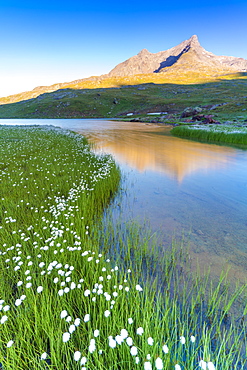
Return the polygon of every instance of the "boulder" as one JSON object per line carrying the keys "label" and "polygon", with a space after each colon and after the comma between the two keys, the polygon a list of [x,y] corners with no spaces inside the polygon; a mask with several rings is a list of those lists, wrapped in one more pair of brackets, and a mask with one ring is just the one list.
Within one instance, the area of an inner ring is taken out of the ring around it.
{"label": "boulder", "polygon": [[186,107],[182,113],[181,118],[189,117],[192,116],[197,115],[202,112],[203,109],[200,107],[187,107],[187,109]]}
{"label": "boulder", "polygon": [[192,117],[192,121],[199,121],[205,124],[220,124],[220,122],[215,120],[215,119],[212,118],[215,116],[211,115],[207,115],[199,114],[201,115],[196,115]]}

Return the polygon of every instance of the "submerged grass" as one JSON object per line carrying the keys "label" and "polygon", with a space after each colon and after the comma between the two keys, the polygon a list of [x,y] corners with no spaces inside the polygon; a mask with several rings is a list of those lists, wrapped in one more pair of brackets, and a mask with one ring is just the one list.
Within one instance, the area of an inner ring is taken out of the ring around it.
{"label": "submerged grass", "polygon": [[[110,156],[94,156],[83,137],[67,131],[46,127],[13,127],[0,127],[1,226],[0,231],[0,363],[3,370],[50,369],[97,369],[101,370],[132,369],[246,369],[245,287],[236,288],[234,294],[230,296],[224,274],[217,285],[213,284],[208,277],[192,276],[188,264],[188,255],[183,246],[172,245],[170,251],[164,251],[147,229],[135,223],[124,225],[121,221],[113,227],[111,216],[101,224],[102,212],[119,185],[119,171]],[[240,321],[236,322],[230,307],[238,300]]]}
{"label": "submerged grass", "polygon": [[230,126],[232,125],[216,125],[212,124],[208,125],[204,125],[200,124],[201,125],[192,125],[180,126],[174,127],[171,131],[172,134],[176,136],[188,138],[190,139],[194,139],[212,142],[219,142],[233,144],[247,145],[247,127],[237,127],[236,125]]}

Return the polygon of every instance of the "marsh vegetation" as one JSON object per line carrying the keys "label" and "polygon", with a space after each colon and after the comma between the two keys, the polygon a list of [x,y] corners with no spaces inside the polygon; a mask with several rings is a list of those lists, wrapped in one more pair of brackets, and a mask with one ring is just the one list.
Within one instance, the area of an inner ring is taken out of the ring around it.
{"label": "marsh vegetation", "polygon": [[225,125],[199,125],[195,124],[195,125],[178,126],[173,128],[170,132],[174,135],[191,139],[200,140],[207,142],[218,142],[231,144],[235,145],[238,144],[247,146],[247,126]]}
{"label": "marsh vegetation", "polygon": [[[245,286],[236,287],[231,294],[229,289],[226,274],[222,274],[218,282],[210,281],[209,275],[191,274],[189,253],[185,246],[174,243],[165,252],[146,228],[133,221],[129,223],[113,222],[110,214],[102,221],[103,212],[118,190],[120,182],[120,172],[111,156],[93,154],[86,140],[80,135],[64,130],[47,127],[16,127],[2,126],[0,130],[0,176],[1,180],[0,209],[1,224],[0,229],[0,363],[3,370],[50,369],[95,369],[99,370],[134,369],[247,369],[246,353]],[[232,309],[238,307],[236,316]]]}

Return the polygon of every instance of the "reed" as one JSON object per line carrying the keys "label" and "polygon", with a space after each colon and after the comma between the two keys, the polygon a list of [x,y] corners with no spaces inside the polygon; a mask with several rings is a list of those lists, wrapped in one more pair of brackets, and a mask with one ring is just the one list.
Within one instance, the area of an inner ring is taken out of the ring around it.
{"label": "reed", "polygon": [[232,125],[217,125],[211,124],[213,125],[187,125],[177,126],[172,129],[171,133],[176,136],[199,140],[209,142],[219,142],[231,144],[247,145],[247,127],[239,127]]}

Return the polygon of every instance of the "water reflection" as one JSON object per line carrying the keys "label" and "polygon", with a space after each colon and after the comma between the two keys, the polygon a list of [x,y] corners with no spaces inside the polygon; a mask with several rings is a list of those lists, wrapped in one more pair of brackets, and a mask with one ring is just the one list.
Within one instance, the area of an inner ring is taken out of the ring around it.
{"label": "water reflection", "polygon": [[[114,155],[118,162],[122,164],[127,164],[131,167],[141,172],[148,171],[161,172],[181,183],[185,176],[199,170],[208,171],[206,170],[221,168],[229,165],[229,156],[235,157],[235,149],[212,145],[203,144],[203,149],[201,143],[187,141],[169,136],[169,129],[157,127],[155,132],[153,132],[154,128],[149,128],[141,126],[141,131],[132,130],[126,131],[127,130],[108,131],[106,135],[89,135],[91,139],[96,145],[99,150],[103,150]],[[165,140],[162,134],[166,134]]]}
{"label": "water reflection", "polygon": [[225,146],[198,143],[173,137],[169,133],[169,128],[149,126],[142,124],[130,124],[115,122],[115,128],[102,125],[101,131],[82,131],[96,146],[98,151],[103,151],[113,154],[123,171],[127,172],[128,203],[121,205],[125,212],[125,217],[129,218],[130,208],[134,218],[139,218],[141,222],[145,217],[149,220],[153,229],[164,233],[163,245],[169,245],[174,235],[184,237],[189,241],[193,267],[197,269],[198,263],[201,269],[211,267],[212,275],[219,276],[222,270],[231,268],[230,275],[233,280],[247,281],[247,225],[246,221],[247,207],[247,151]]}

